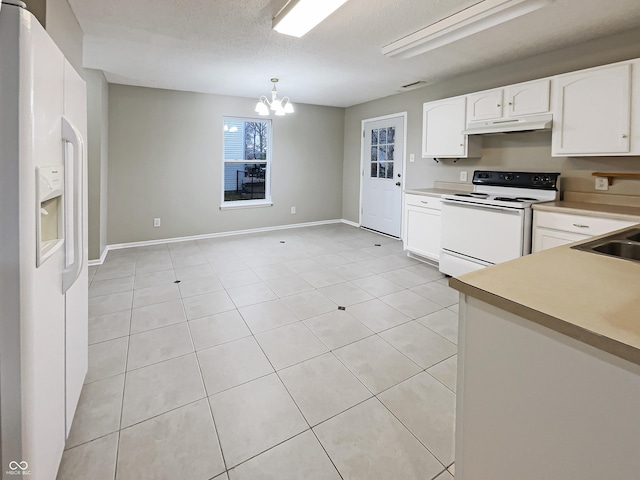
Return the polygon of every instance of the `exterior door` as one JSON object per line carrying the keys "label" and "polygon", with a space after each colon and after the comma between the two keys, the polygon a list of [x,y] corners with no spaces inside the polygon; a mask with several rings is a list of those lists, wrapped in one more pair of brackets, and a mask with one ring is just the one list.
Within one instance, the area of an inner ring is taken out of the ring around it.
{"label": "exterior door", "polygon": [[364,122],[363,143],[361,225],[367,228],[396,237],[400,237],[401,229],[404,144],[404,115],[382,119]]}

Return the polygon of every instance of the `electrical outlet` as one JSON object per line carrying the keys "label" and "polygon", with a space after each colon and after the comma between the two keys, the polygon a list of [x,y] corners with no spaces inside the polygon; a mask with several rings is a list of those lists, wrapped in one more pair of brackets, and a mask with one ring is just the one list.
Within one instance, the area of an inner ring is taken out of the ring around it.
{"label": "electrical outlet", "polygon": [[462,171],[461,173],[460,171],[460,175],[459,177],[461,182],[466,182],[467,180],[467,173],[466,171]]}
{"label": "electrical outlet", "polygon": [[296,214],[296,208],[297,207],[293,206],[291,208],[291,214]]}
{"label": "electrical outlet", "polygon": [[409,157],[409,161],[411,162],[415,162],[415,154],[411,153]]}
{"label": "electrical outlet", "polygon": [[607,177],[595,177],[595,189],[598,190],[604,190],[604,191],[608,190],[609,186],[609,182]]}
{"label": "electrical outlet", "polygon": [[161,225],[161,221],[160,217],[157,217],[153,219],[153,226],[156,227],[160,227]]}

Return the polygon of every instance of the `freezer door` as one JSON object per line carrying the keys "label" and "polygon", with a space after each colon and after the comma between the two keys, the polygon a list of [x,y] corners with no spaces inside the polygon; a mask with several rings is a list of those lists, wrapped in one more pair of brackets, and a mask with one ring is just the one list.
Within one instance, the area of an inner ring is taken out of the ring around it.
{"label": "freezer door", "polygon": [[20,26],[19,42],[14,46],[20,55],[20,88],[15,94],[19,96],[19,169],[20,197],[19,207],[20,265],[20,325],[21,371],[23,458],[11,460],[28,462],[32,478],[54,480],[65,444],[65,305],[61,277],[64,264],[63,248],[57,251],[36,269],[36,223],[40,210],[36,202],[36,166],[63,166],[61,132],[61,117],[63,110],[63,83],[64,57],[55,44],[34,17],[24,9],[5,4],[0,15],[5,16],[5,11],[18,11]]}

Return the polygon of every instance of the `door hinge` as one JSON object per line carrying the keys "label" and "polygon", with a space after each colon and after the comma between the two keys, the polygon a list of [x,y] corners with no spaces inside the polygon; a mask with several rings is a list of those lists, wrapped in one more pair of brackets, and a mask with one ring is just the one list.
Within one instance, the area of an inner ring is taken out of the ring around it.
{"label": "door hinge", "polygon": [[363,129],[363,138],[365,138],[365,132]]}

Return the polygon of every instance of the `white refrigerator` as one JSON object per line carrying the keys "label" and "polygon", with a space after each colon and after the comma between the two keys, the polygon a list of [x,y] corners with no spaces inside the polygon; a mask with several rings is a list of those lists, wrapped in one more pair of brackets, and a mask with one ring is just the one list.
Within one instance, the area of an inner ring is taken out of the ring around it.
{"label": "white refrigerator", "polygon": [[36,19],[17,1],[4,1],[0,9],[0,345],[0,446],[2,479],[27,475],[38,480],[55,479],[88,366],[88,306],[86,148],[86,85]]}

